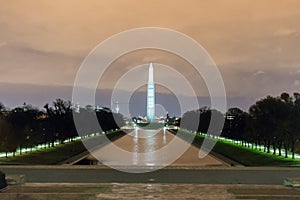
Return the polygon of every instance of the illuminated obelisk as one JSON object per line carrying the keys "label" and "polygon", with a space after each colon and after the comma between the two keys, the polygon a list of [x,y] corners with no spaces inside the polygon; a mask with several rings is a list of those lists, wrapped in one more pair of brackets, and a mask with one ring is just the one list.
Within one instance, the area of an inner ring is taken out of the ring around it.
{"label": "illuminated obelisk", "polygon": [[155,118],[155,87],[153,79],[153,66],[151,62],[149,68],[149,73],[147,89],[147,120],[149,121],[153,121]]}

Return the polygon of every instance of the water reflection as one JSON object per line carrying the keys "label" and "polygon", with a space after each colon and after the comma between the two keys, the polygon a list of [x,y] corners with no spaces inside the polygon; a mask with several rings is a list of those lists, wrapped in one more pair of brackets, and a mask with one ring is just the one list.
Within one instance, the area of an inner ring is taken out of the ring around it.
{"label": "water reflection", "polygon": [[163,144],[166,144],[166,128],[164,126],[163,131]]}
{"label": "water reflection", "polygon": [[[100,161],[98,164],[103,164],[113,166],[163,166],[170,163],[169,161],[171,160],[173,155],[177,155],[181,147],[188,144],[179,138],[170,133],[166,130],[161,130],[157,131],[138,129],[138,128],[128,134],[117,140],[99,149],[95,150],[92,154],[96,159]],[[175,164],[196,165],[206,165],[210,164],[214,165],[218,165],[221,163],[219,161],[209,156],[208,156],[203,159],[199,159],[198,155],[199,149],[195,148],[197,147],[190,146],[184,154],[179,159],[175,161]],[[173,142],[171,150],[168,146],[169,151],[162,151],[161,150],[159,154],[158,151],[165,147]],[[125,153],[120,153],[121,150]]]}
{"label": "water reflection", "polygon": [[[161,163],[161,156],[157,155],[157,151],[167,145],[175,136],[169,133],[164,130],[145,130],[137,128],[135,130],[110,144],[107,145],[93,152],[93,156],[101,161],[100,165],[103,163],[107,165],[133,165],[154,166],[158,163]],[[127,154],[120,155],[120,150],[127,152]]]}

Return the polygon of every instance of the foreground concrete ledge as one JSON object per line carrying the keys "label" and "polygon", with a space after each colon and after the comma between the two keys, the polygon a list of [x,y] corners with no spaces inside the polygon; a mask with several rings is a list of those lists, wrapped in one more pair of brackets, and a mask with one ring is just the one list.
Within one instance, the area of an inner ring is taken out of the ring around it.
{"label": "foreground concrete ledge", "polygon": [[12,175],[8,175],[6,176],[6,180],[8,185],[17,185],[24,184],[26,182],[25,175],[14,174]]}
{"label": "foreground concrete ledge", "polygon": [[296,187],[300,187],[300,177],[297,177],[293,178],[286,178],[284,181],[284,185],[287,186]]}

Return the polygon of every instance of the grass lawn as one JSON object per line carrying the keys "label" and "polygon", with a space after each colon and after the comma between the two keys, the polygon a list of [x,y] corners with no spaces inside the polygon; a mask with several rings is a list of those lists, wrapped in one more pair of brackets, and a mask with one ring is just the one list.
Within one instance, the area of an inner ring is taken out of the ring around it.
{"label": "grass lawn", "polygon": [[[296,166],[300,166],[300,159],[285,158],[282,156],[274,155],[271,153],[265,153],[265,152],[249,148],[240,146],[232,143],[220,140],[219,139],[213,149],[214,152],[235,161],[245,166]],[[193,142],[196,146],[200,147],[204,139],[204,136],[197,134]],[[181,132],[185,133],[186,134],[193,134],[193,133],[186,131],[181,130]],[[213,139],[208,138],[212,141]]]}
{"label": "grass lawn", "polygon": [[55,164],[63,160],[76,155],[86,150],[84,146],[81,141],[76,141],[74,142],[67,143],[65,144],[61,144],[54,147],[43,149],[36,150],[32,152],[23,153],[22,155],[16,154],[16,156],[15,157],[11,156],[7,158],[4,157],[0,158],[0,163],[3,164]]}
{"label": "grass lawn", "polygon": [[[79,154],[85,151],[86,151],[86,149],[82,142],[79,140],[80,141],[76,141],[64,144],[60,144],[54,147],[47,148],[45,149],[41,149],[30,152],[24,153],[22,155],[16,154],[16,156],[15,157],[11,156],[7,158],[3,157],[4,158],[0,158],[0,164],[19,164],[24,165],[28,164],[33,165],[37,165],[56,164],[69,158]],[[110,140],[114,140],[124,135],[124,132],[120,131],[116,131],[118,132],[113,132],[106,135]],[[99,145],[99,143],[97,143],[97,138],[103,137],[103,135],[102,135],[91,138],[87,140],[87,142],[91,142],[94,146]]]}

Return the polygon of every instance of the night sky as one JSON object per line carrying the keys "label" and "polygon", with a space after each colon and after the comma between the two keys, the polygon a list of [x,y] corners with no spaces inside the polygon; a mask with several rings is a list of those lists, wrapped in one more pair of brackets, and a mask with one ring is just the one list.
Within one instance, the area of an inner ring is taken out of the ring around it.
{"label": "night sky", "polygon": [[[40,107],[58,97],[71,99],[73,85],[77,71],[84,59],[94,47],[110,36],[129,29],[141,27],[160,27],[173,29],[181,32],[193,38],[205,48],[219,68],[225,84],[229,106],[237,106],[245,110],[257,100],[268,95],[280,95],[282,91],[293,92],[299,92],[300,84],[300,1],[296,0],[184,0],[175,1],[171,0],[110,0],[104,1],[94,0],[82,1],[76,0],[46,1],[28,0],[12,1],[0,0],[0,101],[8,106],[13,107],[27,102]],[[201,100],[200,105],[209,104],[207,89],[201,78],[193,74],[190,66],[183,61],[164,52],[152,51],[141,51],[132,53],[122,57],[111,65],[111,69],[99,85],[97,102],[101,105],[109,105],[109,94],[116,80],[121,76],[123,72],[138,65],[151,62],[158,63],[163,63],[175,69],[184,71],[184,76],[200,88],[195,92]],[[172,96],[168,91],[158,90],[162,95],[159,100],[162,105],[169,103],[176,106],[176,100],[169,101],[165,96]],[[144,113],[141,105],[134,108],[136,113]],[[132,99],[144,99],[137,95]],[[147,73],[145,69],[142,76],[147,77]],[[159,76],[169,76],[163,73]]]}

